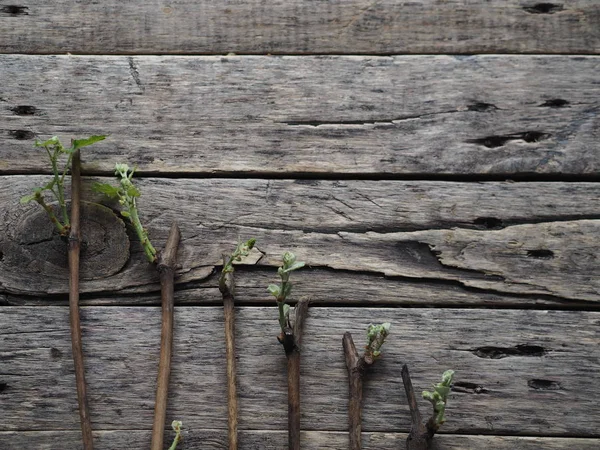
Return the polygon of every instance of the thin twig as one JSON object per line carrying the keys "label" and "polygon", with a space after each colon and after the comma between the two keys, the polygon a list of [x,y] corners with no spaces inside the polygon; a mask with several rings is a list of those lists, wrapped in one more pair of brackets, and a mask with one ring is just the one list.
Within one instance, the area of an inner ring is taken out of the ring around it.
{"label": "thin twig", "polygon": [[423,424],[421,415],[418,407],[416,395],[415,395],[407,365],[402,366],[401,373],[410,411],[411,415],[411,428],[406,443],[407,450],[427,450],[431,442],[434,433]]}
{"label": "thin twig", "polygon": [[80,153],[77,149],[74,154],[72,165],[71,223],[69,239],[68,259],[69,263],[69,303],[72,349],[75,371],[78,402],[84,450],[93,450],[93,440],[86,388],[80,320],[79,303],[79,267],[81,242],[80,221],[81,185],[81,172]]}
{"label": "thin twig", "polygon": [[308,311],[310,299],[301,299],[297,304],[295,308],[295,319],[293,328],[287,327],[284,330],[283,335],[278,338],[283,345],[287,360],[288,398],[288,446],[289,450],[300,450],[300,353],[303,327]]}
{"label": "thin twig", "polygon": [[343,337],[342,341],[348,375],[349,389],[349,404],[348,408],[349,428],[349,450],[361,450],[362,414],[363,381],[365,370],[367,366],[364,356],[359,357],[351,333],[346,332]]}
{"label": "thin twig", "polygon": [[[219,288],[223,298],[224,310],[227,378],[228,418],[228,434],[229,450],[237,450],[238,428],[238,406],[236,388],[237,384],[236,379],[235,340],[235,326],[234,305],[235,283],[233,271],[223,274],[222,282],[219,283]],[[224,266],[227,265],[228,258],[224,254],[223,259]]]}
{"label": "thin twig", "polygon": [[160,274],[162,307],[161,348],[157,384],[157,388],[152,437],[151,450],[163,450],[164,427],[165,423],[172,350],[173,336],[174,283],[174,277],[176,266],[176,258],[180,237],[180,231],[176,223],[172,224],[165,247],[158,260],[157,268]]}
{"label": "thin twig", "polygon": [[389,333],[390,323],[384,323],[380,325],[369,325],[367,336],[368,342],[362,356],[358,355],[351,333],[347,332],[344,335],[342,341],[346,365],[348,374],[349,392],[349,404],[348,408],[349,430],[349,450],[361,450],[362,415],[363,384],[366,371],[368,367],[373,364],[380,355],[380,349]]}

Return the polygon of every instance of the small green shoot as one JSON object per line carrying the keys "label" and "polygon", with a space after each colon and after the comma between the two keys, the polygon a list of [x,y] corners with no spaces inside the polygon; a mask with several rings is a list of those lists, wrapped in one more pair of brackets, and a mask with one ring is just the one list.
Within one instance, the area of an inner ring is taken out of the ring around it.
{"label": "small green shoot", "polygon": [[173,421],[172,423],[172,427],[176,434],[172,444],[169,448],[169,450],[175,450],[178,444],[182,439],[181,433],[182,423],[181,421]]}
{"label": "small green shoot", "polygon": [[290,306],[284,302],[289,296],[292,290],[292,285],[289,281],[289,277],[291,272],[299,269],[305,266],[304,262],[296,261],[296,256],[291,252],[285,252],[283,256],[283,265],[278,268],[278,273],[281,279],[281,285],[272,284],[268,286],[268,290],[276,299],[279,310],[279,322],[282,332],[285,332],[285,329],[290,327],[289,318]]}
{"label": "small green shoot", "polygon": [[242,258],[248,256],[250,252],[253,248],[256,242],[256,238],[252,238],[247,241],[238,243],[238,244],[235,250],[230,256],[224,265],[219,279],[219,285],[222,291],[225,289],[226,275],[227,273],[231,273],[235,270],[233,266],[234,262],[240,262]]}
{"label": "small green shoot", "polygon": [[367,331],[367,344],[365,347],[365,356],[370,357],[374,360],[380,357],[381,353],[380,349],[389,333],[390,328],[391,324],[387,322],[379,325],[370,324]]}
{"label": "small green shoot", "polygon": [[[75,140],[71,140],[71,147],[65,148],[61,143],[59,139],[55,136],[44,142],[36,140],[34,146],[37,147],[43,147],[46,151],[51,163],[53,174],[53,179],[42,187],[35,188],[32,194],[24,196],[20,199],[20,204],[26,204],[32,201],[36,202],[42,206],[57,229],[62,236],[66,236],[70,230],[70,222],[67,209],[64,191],[64,183],[65,177],[70,168],[73,154],[77,150],[83,147],[88,146],[105,139],[105,135],[95,135],[84,139]],[[50,191],[58,203],[61,211],[62,218],[60,219],[56,216],[52,207],[46,203],[44,196],[44,191]],[[66,160],[61,168],[60,163],[66,156]]]}
{"label": "small green shoot", "polygon": [[117,187],[107,183],[95,183],[92,187],[94,191],[101,193],[110,198],[117,199],[124,208],[121,212],[122,216],[129,219],[134,228],[143,248],[149,262],[153,263],[157,261],[157,252],[150,242],[147,231],[141,224],[136,203],[136,198],[140,197],[141,193],[133,184],[132,179],[135,169],[130,169],[127,164],[115,164],[115,174],[119,179],[119,186]]}
{"label": "small green shoot", "polygon": [[434,412],[433,417],[436,428],[445,422],[445,409],[448,397],[451,390],[451,386],[454,376],[454,370],[446,370],[442,376],[442,382],[433,386],[433,392],[427,391],[423,391],[422,395],[424,399],[428,400],[432,403]]}

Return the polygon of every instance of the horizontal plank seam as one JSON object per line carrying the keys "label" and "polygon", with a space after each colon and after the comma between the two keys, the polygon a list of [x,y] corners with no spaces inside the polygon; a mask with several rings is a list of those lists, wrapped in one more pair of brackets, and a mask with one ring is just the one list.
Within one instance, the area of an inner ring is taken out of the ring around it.
{"label": "horizontal plank seam", "polygon": [[[295,179],[325,181],[350,181],[354,180],[373,181],[438,181],[471,183],[492,182],[567,182],[571,183],[580,182],[590,182],[595,183],[600,182],[600,172],[576,174],[513,173],[507,174],[498,173],[494,174],[455,174],[427,173],[397,174],[386,173],[344,172],[224,172],[220,171],[207,173],[197,172],[172,172],[136,171],[136,178],[183,179],[246,179],[269,180],[291,180]],[[53,175],[50,171],[35,170],[26,172],[22,171],[0,170],[0,176],[6,177],[15,176],[26,176]],[[113,177],[113,171],[90,171],[82,170],[82,176],[105,177]]]}
{"label": "horizontal plank seam", "polygon": [[[348,302],[320,302],[312,297],[311,308],[356,308],[379,309],[395,309],[399,308],[410,309],[442,309],[475,310],[483,309],[488,310],[519,311],[549,311],[580,312],[584,311],[593,312],[600,312],[600,305],[596,303],[592,304],[559,305],[545,304],[537,304],[525,305],[517,307],[513,304],[506,305],[496,304],[459,304],[450,302],[446,303],[427,303],[385,302],[374,304],[363,304]],[[112,308],[116,307],[139,308],[160,308],[160,297],[156,301],[141,304],[124,302],[104,304],[100,302],[92,303],[81,302],[82,308]],[[60,303],[53,303],[49,300],[34,304],[13,304],[0,306],[0,308],[15,308],[34,307],[39,308],[68,307],[68,301],[60,301]],[[222,302],[217,301],[205,302],[179,302],[175,298],[175,305],[179,307],[212,308],[222,306]],[[276,307],[273,302],[249,301],[237,304],[237,306],[243,308],[247,307],[252,308]],[[99,298],[104,299],[117,298],[122,301],[123,296],[107,294]],[[290,300],[290,305],[294,306],[297,300]],[[20,334],[19,331],[7,334]],[[130,297],[137,296],[131,293]],[[53,330],[56,332],[65,330]],[[6,334],[0,332],[0,336]]]}
{"label": "horizontal plank seam", "polygon": [[20,52],[16,53],[6,52],[0,52],[0,55],[29,56],[102,56],[119,57],[152,56],[161,57],[165,56],[174,57],[191,57],[228,56],[233,55],[241,57],[271,56],[300,57],[331,56],[387,57],[416,56],[512,56],[588,56],[593,57],[600,56],[600,52],[529,52],[525,50],[517,52],[459,52],[455,53],[441,52],[437,53],[427,52],[315,52],[280,52],[274,51],[266,53],[264,52],[245,52],[241,53],[225,52],[133,52],[130,53],[126,52],[103,53],[97,52],[70,52],[66,53],[46,52]]}

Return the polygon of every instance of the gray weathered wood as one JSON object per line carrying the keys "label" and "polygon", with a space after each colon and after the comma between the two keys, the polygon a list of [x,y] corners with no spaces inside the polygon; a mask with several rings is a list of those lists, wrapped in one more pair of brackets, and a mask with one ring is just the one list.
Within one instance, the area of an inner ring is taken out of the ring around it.
{"label": "gray weathered wood", "polygon": [[[140,179],[139,184],[143,193],[139,203],[143,221],[158,249],[163,245],[172,221],[177,219],[182,229],[180,285],[204,280],[221,261],[221,253],[231,251],[239,238],[257,237],[258,242],[254,260],[258,266],[278,267],[283,252],[291,249],[311,267],[405,278],[416,281],[436,281],[501,293],[534,295],[530,302],[541,300],[534,296],[554,296],[556,300],[597,301],[600,297],[600,274],[596,259],[599,250],[600,215],[597,211],[599,188],[596,183],[492,183],[324,181],[258,180],[184,180]],[[0,236],[0,280],[2,292],[32,295],[66,292],[66,260],[47,260],[47,246],[54,244],[52,227],[37,204],[21,206],[18,199],[48,178],[43,176],[10,176],[0,178],[0,208],[3,212],[4,231]],[[130,258],[114,275],[97,279],[82,279],[81,291],[89,293],[141,292],[158,290],[156,271],[145,260],[138,242],[132,242]],[[86,198],[97,201],[101,197],[88,191],[93,180],[85,180]],[[325,285],[335,272],[323,277]],[[311,288],[310,293],[317,294],[321,288]],[[244,287],[240,284],[239,295],[244,296]],[[29,223],[37,224],[35,230],[28,228]]]}
{"label": "gray weathered wood", "polygon": [[0,171],[4,173],[29,173],[50,170],[39,149],[32,148],[33,137],[57,135],[65,139],[99,133],[112,135],[83,153],[84,171],[111,174],[116,160],[127,160],[145,172],[160,173],[316,174],[415,175],[478,175],[513,176],[533,173],[546,176],[599,175],[600,155],[595,151],[600,132],[598,71],[599,57],[539,56],[260,57],[173,57],[149,56],[123,57],[36,56],[0,55],[0,121]]}
{"label": "gray weathered wood", "polygon": [[265,3],[258,0],[227,2],[175,0],[163,4],[139,0],[126,2],[107,0],[100,2],[81,2],[32,0],[25,3],[14,2],[0,8],[0,52],[11,53],[248,53],[384,53],[600,53],[600,7],[595,0],[572,0],[568,2],[528,0],[496,0],[492,3],[482,0],[424,0],[411,2],[358,0],[316,2],[305,0],[278,0]]}
{"label": "gray weathered wood", "polygon": [[[478,449],[501,450],[559,450],[597,450],[600,445],[600,439],[580,438],[567,438],[492,436],[439,435],[435,437],[433,450],[469,450]],[[38,450],[55,450],[59,441],[61,450],[80,450],[79,436],[73,431],[52,431],[28,432],[0,432],[0,446],[6,450],[21,450],[25,448],[34,448]],[[145,443],[149,438],[149,432],[138,430],[124,430],[120,431],[95,431],[95,448],[109,450],[119,449],[138,450],[147,450]],[[241,431],[240,436],[240,450],[280,450],[286,446],[287,433],[283,431]],[[228,449],[224,430],[197,430],[184,430],[184,439],[178,448],[183,450]],[[347,434],[342,432],[301,431],[302,448],[306,450],[341,450],[347,445]],[[396,450],[402,447],[407,434],[401,433],[363,432],[363,449],[368,450]]]}
{"label": "gray weathered wood", "polygon": [[[456,369],[455,390],[449,403],[444,431],[461,434],[507,434],[595,436],[598,413],[600,338],[597,331],[600,313],[559,311],[454,309],[310,308],[302,351],[302,428],[306,430],[346,431],[347,382],[341,345],[343,331],[351,331],[360,345],[369,322],[392,321],[392,332],[383,349],[383,357],[368,375],[365,386],[364,431],[408,431],[409,415],[399,375],[401,364],[409,363],[416,391],[427,388],[448,368]],[[4,307],[0,309],[0,386],[0,431],[76,430],[77,414],[66,308]],[[95,430],[132,429],[150,429],[159,342],[160,308],[89,307],[81,309],[92,421]],[[175,344],[167,423],[176,418],[183,420],[188,430],[221,429],[225,434],[227,418],[225,396],[226,382],[223,339],[214,338],[222,334],[222,309],[218,307],[181,307],[176,309]],[[236,307],[240,416],[240,430],[285,430],[287,421],[285,358],[276,337],[278,330],[276,307]]]}

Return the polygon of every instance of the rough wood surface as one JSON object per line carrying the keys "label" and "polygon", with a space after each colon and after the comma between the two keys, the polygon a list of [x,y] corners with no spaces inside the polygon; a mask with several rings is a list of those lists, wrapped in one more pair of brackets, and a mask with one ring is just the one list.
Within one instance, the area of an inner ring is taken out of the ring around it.
{"label": "rough wood surface", "polygon": [[[597,450],[600,445],[600,439],[582,438],[515,437],[505,436],[435,435],[433,450],[469,450],[478,449],[501,450]],[[34,448],[38,450],[55,450],[58,441],[61,445],[61,450],[80,450],[81,446],[75,433],[70,431],[46,431],[42,432],[0,432],[0,446],[7,450],[21,450],[25,448]],[[147,450],[144,442],[148,440],[149,432],[138,430],[123,430],[121,431],[96,431],[94,434],[98,449],[112,450],[116,449]],[[240,431],[240,450],[280,450],[285,447],[287,433],[283,431]],[[196,429],[183,432],[184,440],[178,448],[188,450],[218,449],[223,450],[227,448],[225,432],[221,430],[210,430]],[[345,448],[347,437],[345,432],[303,431],[301,435],[302,448],[306,450],[339,450]],[[368,450],[396,450],[401,447],[406,439],[406,434],[398,433],[364,432],[363,437],[363,449]]]}
{"label": "rough wood surface", "polygon": [[528,0],[496,0],[492,3],[482,0],[425,0],[406,2],[390,0],[357,0],[317,2],[306,0],[279,0],[266,3],[256,0],[229,2],[174,0],[164,4],[139,0],[124,3],[116,0],[97,2],[81,2],[31,0],[25,3],[11,3],[0,6],[0,52],[11,53],[258,53],[385,53],[600,53],[600,7],[595,0],[572,0],[568,2]]}
{"label": "rough wood surface", "polygon": [[40,56],[0,55],[0,119],[0,172],[23,173],[46,171],[45,161],[32,146],[33,138],[55,135],[65,138],[102,133],[112,136],[83,154],[84,171],[111,175],[116,161],[127,161],[148,173],[316,174],[359,174],[384,177],[407,175],[425,177],[433,175],[554,176],[599,174],[600,154],[594,150],[600,137],[600,87],[597,80],[600,57],[533,56],[259,57],[164,57],[160,56],[112,57]]}
{"label": "rough wood surface", "polygon": [[[456,369],[455,389],[450,400],[444,432],[463,434],[556,435],[596,436],[595,422],[600,412],[597,377],[600,353],[599,312],[458,309],[334,308],[313,307],[307,320],[303,344],[301,386],[303,402],[302,421],[304,430],[347,431],[347,377],[340,340],[345,330],[352,332],[358,343],[368,324],[389,320],[393,327],[385,345],[383,356],[368,374],[364,388],[363,430],[407,433],[411,420],[399,374],[402,363],[411,364],[413,383],[417,392],[430,386],[446,368]],[[67,320],[68,308],[4,307],[0,309],[0,431],[76,430],[78,419]],[[95,430],[148,430],[151,423],[156,364],[159,352],[160,307],[82,307],[82,320],[92,422]],[[223,319],[221,307],[177,307],[171,392],[167,421],[182,419],[187,430],[218,429],[226,436],[227,418],[224,342],[213,337],[222,335]],[[239,354],[238,369],[240,409],[240,430],[287,430],[285,365],[287,360],[274,336],[278,333],[277,311],[274,307],[236,307],[236,344],[245,351]]]}
{"label": "rough wood surface", "polygon": [[[144,179],[139,182],[143,195],[139,202],[142,217],[156,246],[162,246],[172,221],[176,218],[181,222],[182,240],[179,256],[182,267],[177,282],[184,287],[205,280],[220,263],[223,249],[231,248],[241,238],[257,237],[256,266],[277,268],[282,253],[290,248],[311,267],[332,269],[329,280],[339,271],[364,275],[396,277],[419,282],[441,282],[494,293],[536,296],[557,301],[596,302],[600,299],[600,270],[596,262],[600,224],[595,207],[598,203],[599,185],[592,183],[489,183],[325,181],[259,180],[176,180]],[[0,235],[0,280],[2,292],[32,295],[66,292],[67,269],[61,261],[39,262],[46,238],[34,239],[26,225],[30,218],[44,213],[35,205],[23,206],[18,203],[19,198],[46,178],[37,176],[11,176],[0,179],[0,201],[5,232]],[[100,279],[82,280],[81,291],[86,293],[145,292],[158,290],[158,276],[145,260],[138,242],[131,244],[131,256],[117,273]],[[246,296],[242,274],[239,296]],[[86,198],[93,200],[101,199],[85,192]],[[262,301],[269,299],[266,290],[262,292]],[[312,286],[313,293],[319,291],[319,286]],[[89,189],[92,179],[84,183]]]}

